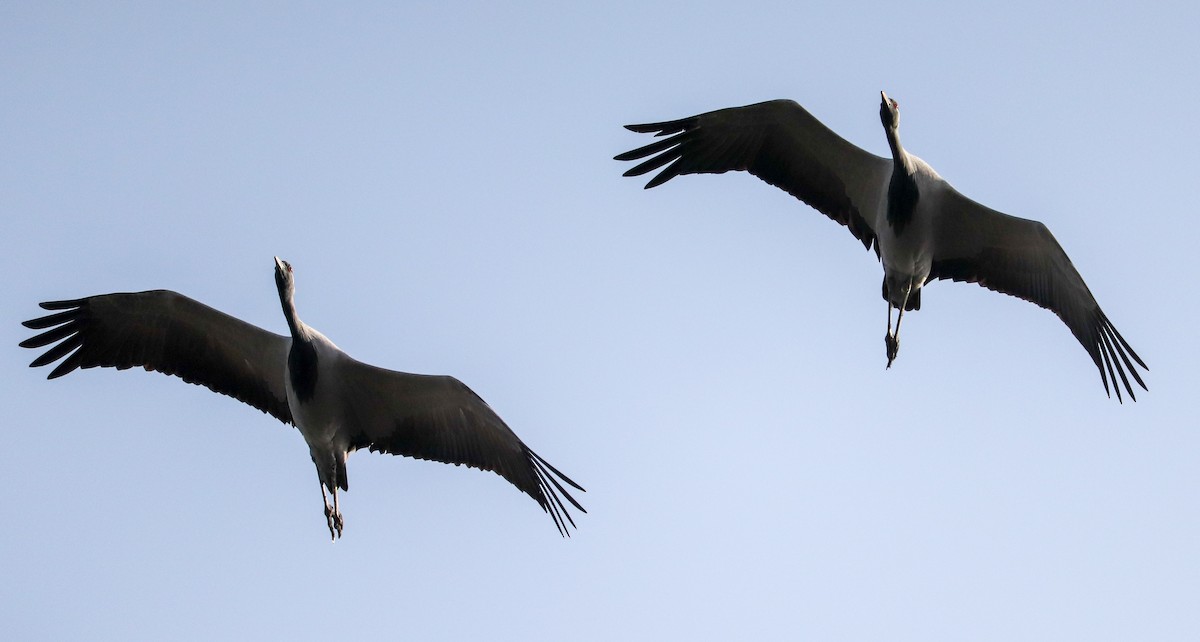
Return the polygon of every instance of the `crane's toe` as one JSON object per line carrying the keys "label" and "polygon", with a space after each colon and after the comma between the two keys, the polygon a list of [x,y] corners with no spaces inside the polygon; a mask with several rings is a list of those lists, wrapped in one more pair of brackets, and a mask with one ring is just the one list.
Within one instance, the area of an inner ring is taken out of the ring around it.
{"label": "crane's toe", "polygon": [[327,526],[331,534],[331,539],[335,541],[341,537],[343,529],[344,523],[341,513],[327,503],[325,509],[325,515],[327,519]]}
{"label": "crane's toe", "polygon": [[898,337],[889,333],[885,335],[886,352],[888,360],[886,368],[890,369],[892,363],[896,357],[898,352],[899,342]]}

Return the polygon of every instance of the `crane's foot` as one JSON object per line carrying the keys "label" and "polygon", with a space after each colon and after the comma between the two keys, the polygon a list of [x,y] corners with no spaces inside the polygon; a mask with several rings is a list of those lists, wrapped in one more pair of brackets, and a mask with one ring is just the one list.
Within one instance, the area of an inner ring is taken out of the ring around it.
{"label": "crane's foot", "polygon": [[337,511],[327,504],[325,510],[325,515],[327,519],[327,525],[331,534],[331,540],[335,541],[341,537],[344,525],[344,522],[340,511]]}
{"label": "crane's foot", "polygon": [[886,350],[888,359],[886,369],[890,369],[892,363],[897,356],[899,343],[898,337],[888,333],[885,337]]}

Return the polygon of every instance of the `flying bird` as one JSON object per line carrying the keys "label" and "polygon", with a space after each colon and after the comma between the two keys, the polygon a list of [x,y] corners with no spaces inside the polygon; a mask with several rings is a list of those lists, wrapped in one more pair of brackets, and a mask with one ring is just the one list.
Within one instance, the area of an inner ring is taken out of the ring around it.
{"label": "flying bird", "polygon": [[170,375],[234,398],[297,427],[307,444],[318,474],[329,532],[334,540],[340,537],[345,523],[339,509],[338,490],[348,491],[346,456],[359,448],[493,471],[536,500],[565,537],[575,525],[562,498],[581,512],[586,512],[562,484],[585,490],[528,448],[480,397],[454,377],[411,374],[383,369],[352,359],[322,334],[299,320],[294,302],[295,283],[292,265],[275,257],[275,280],[290,335],[282,336],[251,325],[180,294],[166,290],[107,294],[72,300],[40,303],[43,309],[59,312],[24,322],[27,328],[46,331],[20,343],[23,348],[37,348],[56,344],[29,365],[39,368],[66,356],[47,376],[52,380],[78,368],[111,367],[126,369],[136,366]]}
{"label": "flying bird", "polygon": [[[991,290],[1022,298],[1056,313],[1092,357],[1108,395],[1110,379],[1119,401],[1123,399],[1117,376],[1131,399],[1136,400],[1129,378],[1148,390],[1134,364],[1149,369],[1110,322],[1066,254],[1044,223],[999,213],[962,195],[919,158],[907,152],[899,142],[899,104],[881,91],[880,116],[892,158],[879,157],[847,142],[792,100],[777,100],[713,111],[674,121],[625,126],[630,131],[668,137],[614,157],[625,162],[649,157],[623,174],[637,177],[662,168],[644,187],[650,189],[680,175],[745,171],[796,197],[845,227],[866,249],[874,249],[884,268],[882,294],[888,305],[888,326],[885,338],[887,368],[891,366],[899,347],[899,330],[904,311],[920,310],[922,286],[936,278],[976,283]],[[898,310],[893,332],[892,309]]]}

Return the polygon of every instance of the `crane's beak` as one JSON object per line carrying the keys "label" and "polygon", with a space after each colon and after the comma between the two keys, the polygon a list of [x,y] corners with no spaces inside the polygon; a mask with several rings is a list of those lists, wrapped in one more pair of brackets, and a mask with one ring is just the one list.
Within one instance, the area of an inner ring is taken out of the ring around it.
{"label": "crane's beak", "polygon": [[881,97],[883,104],[891,106],[890,105],[890,101],[885,92],[881,90],[880,95],[881,93]]}

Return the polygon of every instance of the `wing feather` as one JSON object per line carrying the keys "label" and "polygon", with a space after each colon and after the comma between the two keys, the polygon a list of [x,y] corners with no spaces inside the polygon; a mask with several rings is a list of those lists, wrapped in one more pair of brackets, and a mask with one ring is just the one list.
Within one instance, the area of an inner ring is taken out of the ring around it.
{"label": "wing feather", "polygon": [[63,311],[23,322],[27,328],[46,331],[20,343],[25,349],[54,345],[29,365],[42,367],[66,356],[47,376],[52,380],[78,368],[109,367],[127,369],[136,366],[174,376],[242,401],[289,424],[293,421],[286,399],[284,372],[290,339],[264,330],[171,291],[157,290],[137,293],[117,293],[40,304],[43,309]]}
{"label": "wing feather", "polygon": [[639,176],[667,166],[646,184],[647,189],[660,185],[678,175],[746,171],[796,197],[846,227],[868,250],[875,238],[873,223],[891,172],[892,161],[869,153],[843,139],[791,100],[775,100],[747,106],[718,110],[679,120],[626,126],[631,131],[669,137],[616,156],[615,160],[628,161],[649,158],[625,172],[624,176]]}
{"label": "wing feather", "polygon": [[1121,383],[1132,400],[1136,400],[1129,376],[1143,389],[1148,390],[1134,364],[1148,371],[1148,367],[1110,322],[1065,252],[1046,226],[1040,222],[1006,215],[979,204],[949,188],[938,220],[934,226],[936,254],[928,280],[943,279],[976,283],[991,290],[1015,296],[1050,310],[1057,314],[1087,351],[1098,369],[1107,394],[1110,380],[1118,398],[1122,401]]}
{"label": "wing feather", "polygon": [[533,498],[552,517],[561,534],[568,535],[567,525],[575,526],[563,499],[582,512],[587,512],[570,494],[560,481],[580,491],[584,489],[552,466],[525,445],[489,406],[467,386],[453,377],[411,374],[387,370],[349,359],[342,372],[346,395],[346,412],[353,431],[351,447],[476,468],[496,473]]}

